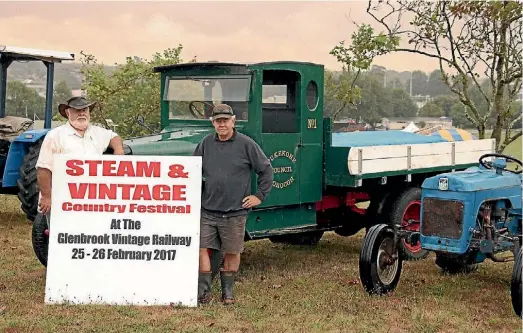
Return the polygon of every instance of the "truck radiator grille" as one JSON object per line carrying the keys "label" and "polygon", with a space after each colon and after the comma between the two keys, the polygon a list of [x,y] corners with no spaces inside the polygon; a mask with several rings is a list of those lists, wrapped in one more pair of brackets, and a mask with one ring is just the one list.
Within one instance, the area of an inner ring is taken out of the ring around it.
{"label": "truck radiator grille", "polygon": [[433,198],[425,198],[423,202],[423,211],[421,233],[426,236],[434,236],[448,238],[460,238],[462,233],[463,221],[464,206],[462,202],[450,200],[444,200]]}

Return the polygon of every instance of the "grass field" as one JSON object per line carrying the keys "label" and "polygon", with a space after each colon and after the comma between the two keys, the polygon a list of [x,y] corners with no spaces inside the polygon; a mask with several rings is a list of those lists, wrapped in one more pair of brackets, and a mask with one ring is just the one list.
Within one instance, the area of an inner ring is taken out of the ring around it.
{"label": "grass field", "polygon": [[[503,153],[512,156],[521,160],[522,156],[522,137],[520,137],[517,139],[508,146],[505,149]],[[476,136],[479,135],[476,133],[478,133],[476,129],[468,129],[466,130],[472,133],[472,134]],[[486,138],[490,138],[491,133],[492,131],[487,129],[486,134]],[[504,135],[503,134],[502,137],[502,141],[504,137]]]}
{"label": "grass field", "polygon": [[[521,320],[514,315],[510,302],[509,286],[513,264],[485,262],[478,271],[468,276],[443,276],[435,265],[433,255],[421,262],[405,263],[402,278],[395,294],[383,297],[371,297],[364,293],[359,282],[358,259],[362,233],[354,237],[344,238],[331,233],[327,234],[316,247],[294,247],[275,245],[267,241],[254,241],[247,244],[236,289],[238,304],[227,308],[216,302],[203,308],[185,309],[166,307],[132,307],[44,305],[45,270],[34,256],[30,240],[30,226],[20,212],[16,197],[0,196],[0,332],[315,332],[475,332],[521,332]],[[218,285],[215,285],[215,300],[218,296]]]}

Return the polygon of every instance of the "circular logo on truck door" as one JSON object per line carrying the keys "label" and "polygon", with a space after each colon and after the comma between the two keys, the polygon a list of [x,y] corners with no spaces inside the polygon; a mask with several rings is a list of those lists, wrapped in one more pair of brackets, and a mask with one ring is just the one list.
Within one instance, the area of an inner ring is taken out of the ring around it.
{"label": "circular logo on truck door", "polygon": [[296,161],[296,157],[291,153],[287,151],[283,150],[279,150],[270,155],[269,159],[273,168],[274,178],[272,185],[275,188],[285,188],[291,185],[294,181],[293,175]]}

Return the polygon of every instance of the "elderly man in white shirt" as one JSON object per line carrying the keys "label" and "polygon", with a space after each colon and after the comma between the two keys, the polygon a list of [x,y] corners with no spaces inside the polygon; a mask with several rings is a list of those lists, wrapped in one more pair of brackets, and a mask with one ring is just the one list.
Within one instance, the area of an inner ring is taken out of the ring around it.
{"label": "elderly man in white shirt", "polygon": [[87,155],[94,154],[103,154],[107,148],[112,148],[115,155],[124,155],[123,146],[121,138],[114,131],[90,124],[90,115],[96,104],[96,102],[89,103],[84,97],[72,97],[65,102],[59,105],[58,109],[61,115],[69,120],[66,123],[49,131],[44,139],[36,165],[37,171],[37,179],[40,192],[39,209],[41,213],[46,215],[50,213],[51,204],[52,164],[54,154],[61,153],[65,154],[70,153],[83,153]]}

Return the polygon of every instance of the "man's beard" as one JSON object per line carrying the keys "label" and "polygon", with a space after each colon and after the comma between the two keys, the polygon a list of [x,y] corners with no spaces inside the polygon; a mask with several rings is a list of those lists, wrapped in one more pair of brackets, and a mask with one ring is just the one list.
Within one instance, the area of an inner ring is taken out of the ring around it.
{"label": "man's beard", "polygon": [[79,120],[78,118],[74,120],[69,120],[70,123],[73,128],[84,131],[88,126],[89,124],[89,119],[83,119]]}

